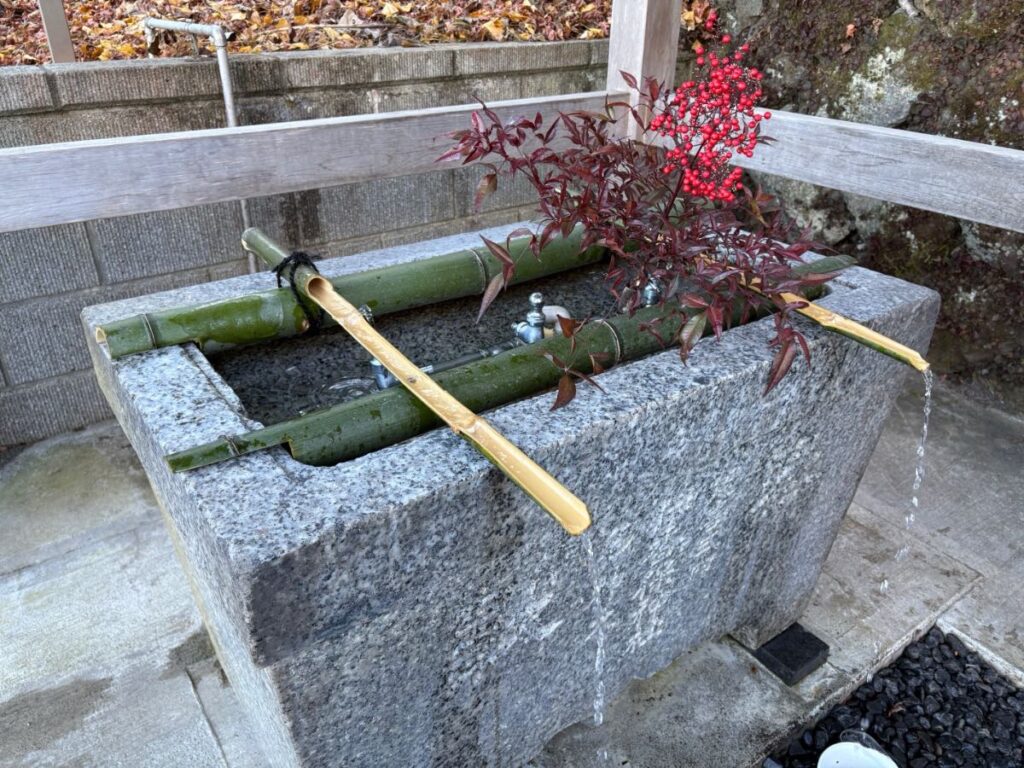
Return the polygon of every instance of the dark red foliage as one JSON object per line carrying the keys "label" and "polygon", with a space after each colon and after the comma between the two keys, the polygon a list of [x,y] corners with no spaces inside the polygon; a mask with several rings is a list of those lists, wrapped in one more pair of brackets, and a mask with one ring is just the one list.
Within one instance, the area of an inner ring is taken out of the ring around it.
{"label": "dark red foliage", "polygon": [[[662,300],[698,312],[675,339],[684,360],[706,325],[718,336],[735,321],[744,322],[761,310],[774,310],[776,334],[770,343],[777,348],[766,391],[783,379],[799,350],[810,360],[805,339],[791,324],[792,305],[783,296],[823,282],[822,276],[799,277],[791,269],[813,245],[797,234],[772,198],[739,184],[741,171],[728,165],[734,151],[749,156],[765,139],[759,129],[769,114],[754,112],[761,93],[759,71],[741,65],[747,46],[730,50],[728,35],[714,51],[702,51],[698,79],[668,91],[651,79],[641,84],[623,73],[634,94],[633,103],[609,103],[604,112],[562,113],[548,126],[540,114],[503,121],[485,105],[472,118],[470,127],[453,135],[457,143],[442,159],[462,158],[463,163],[482,162],[488,170],[477,191],[480,199],[495,190],[499,176],[524,176],[537,192],[541,226],[531,242],[535,255],[556,234],[568,235],[578,225],[584,229],[583,248],[601,244],[610,251],[608,286],[625,310],[633,312],[642,304],[642,288],[652,279],[662,287]],[[647,133],[647,144],[624,138],[626,122],[632,117]],[[512,263],[502,245],[488,242],[486,246],[506,264]],[[563,405],[573,388],[568,380],[560,390],[558,405]]]}

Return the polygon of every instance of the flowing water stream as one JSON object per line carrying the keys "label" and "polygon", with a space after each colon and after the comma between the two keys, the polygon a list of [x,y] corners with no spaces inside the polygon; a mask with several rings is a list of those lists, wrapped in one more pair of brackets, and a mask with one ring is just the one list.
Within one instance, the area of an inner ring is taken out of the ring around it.
{"label": "flowing water stream", "polygon": [[[910,530],[914,525],[919,504],[919,495],[925,474],[925,457],[933,395],[934,381],[934,374],[930,368],[923,372],[924,386],[924,399],[922,428],[915,456],[915,469],[910,501],[910,505],[905,515],[904,521],[906,530]],[[895,556],[897,561],[902,561],[909,555],[910,549],[908,543],[900,547]],[[888,590],[888,583],[884,578],[880,586],[880,591],[884,593]]]}
{"label": "flowing water stream", "polygon": [[[587,576],[590,582],[592,591],[591,604],[592,619],[596,646],[594,668],[594,696],[592,710],[592,719],[595,727],[603,725],[605,709],[605,681],[604,676],[606,652],[606,616],[602,599],[600,581],[591,533],[587,532],[581,536]],[[598,759],[602,762],[608,761],[608,750],[603,747],[598,750]]]}
{"label": "flowing water stream", "polygon": [[934,375],[930,368],[923,373],[925,387],[922,431],[916,453],[915,475],[912,490],[911,504],[913,509],[909,514],[907,521],[908,527],[912,525],[914,512],[919,506],[918,494],[922,484],[925,472],[925,451],[928,434],[930,415],[932,407],[932,398],[934,382]]}

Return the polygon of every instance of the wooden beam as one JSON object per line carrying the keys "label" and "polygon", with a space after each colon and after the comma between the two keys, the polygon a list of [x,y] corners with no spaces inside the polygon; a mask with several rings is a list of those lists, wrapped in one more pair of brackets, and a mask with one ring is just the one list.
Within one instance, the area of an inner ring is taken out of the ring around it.
{"label": "wooden beam", "polygon": [[57,63],[70,63],[75,61],[75,54],[65,10],[63,0],[38,0],[38,5],[41,15],[52,62]]}
{"label": "wooden beam", "polygon": [[[480,108],[478,104],[420,110],[100,140],[0,149],[0,178],[18,182],[0,184],[0,232],[155,211],[332,186],[376,178],[402,176],[444,168],[435,159],[453,143],[445,134],[468,127],[470,113]],[[605,108],[605,92],[579,94],[499,102],[489,105],[505,118],[541,111],[549,122],[560,112]]]}
{"label": "wooden beam", "polygon": [[[607,92],[624,92],[627,88],[622,72],[632,74],[641,85],[648,76],[670,86],[674,84],[680,30],[681,0],[613,0],[607,79]],[[639,127],[632,121],[627,133],[635,139],[640,135]]]}
{"label": "wooden beam", "polygon": [[776,141],[756,148],[753,158],[735,157],[734,162],[741,167],[1019,232],[1024,231],[1024,151],[920,133],[773,110],[771,119],[763,124],[763,133]]}

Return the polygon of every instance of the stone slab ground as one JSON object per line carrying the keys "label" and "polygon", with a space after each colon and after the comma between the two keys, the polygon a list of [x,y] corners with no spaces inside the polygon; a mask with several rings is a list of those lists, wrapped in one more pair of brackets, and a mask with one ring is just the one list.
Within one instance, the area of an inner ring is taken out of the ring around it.
{"label": "stone slab ground", "polygon": [[[830,662],[794,688],[787,688],[767,673],[745,649],[728,639],[700,646],[648,680],[636,681],[609,707],[603,728],[577,725],[556,736],[534,763],[539,768],[599,766],[598,751],[608,751],[607,765],[659,768],[713,765],[748,767],[844,695],[932,623],[958,634],[1003,670],[1024,680],[1021,551],[1024,547],[1024,423],[977,405],[950,390],[938,387],[920,512],[909,531],[904,525],[921,411],[920,393],[911,391],[901,398],[871,462],[802,622],[832,645]],[[269,768],[214,660],[191,595],[143,475],[116,424],[107,424],[0,456],[0,736],[0,766],[218,766],[230,768]],[[904,559],[894,557],[903,545],[911,548]]]}

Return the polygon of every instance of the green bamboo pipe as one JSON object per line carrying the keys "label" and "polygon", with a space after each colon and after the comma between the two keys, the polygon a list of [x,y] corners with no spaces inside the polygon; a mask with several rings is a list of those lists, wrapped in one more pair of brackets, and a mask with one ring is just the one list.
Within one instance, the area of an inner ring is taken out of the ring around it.
{"label": "green bamboo pipe", "polygon": [[[472,411],[482,412],[555,386],[563,372],[545,356],[550,353],[580,373],[593,373],[591,354],[606,368],[616,363],[636,359],[663,349],[660,339],[675,340],[687,318],[696,311],[667,305],[641,309],[632,316],[620,315],[606,321],[592,322],[577,331],[575,349],[568,339],[557,336],[434,375],[436,381]],[[351,459],[420,434],[442,424],[436,416],[405,389],[395,387],[244,434],[223,438],[166,456],[169,467],[177,473],[279,445],[287,445],[294,458],[307,464],[324,465]],[[856,263],[850,257],[834,256],[794,267],[796,274],[821,274],[839,271]],[[646,329],[654,321],[658,337]],[[821,292],[819,288],[807,292],[810,299]]]}
{"label": "green bamboo pipe", "polygon": [[[582,373],[592,373],[591,354],[605,360],[605,367],[617,362],[640,357],[662,349],[662,343],[643,326],[660,318],[658,333],[664,339],[674,339],[685,321],[678,307],[671,309],[667,306],[642,309],[631,317],[623,315],[604,321],[590,323],[577,332],[575,352],[569,339],[557,336],[435,375],[435,381],[473,412],[481,412],[555,386],[563,372],[544,355],[548,352]],[[235,437],[221,439],[167,456],[167,462],[174,472],[189,470],[277,445],[288,444],[294,458],[305,463],[323,465],[351,459],[417,435],[441,424],[441,420],[407,390],[396,387]]]}
{"label": "green bamboo pipe", "polygon": [[[674,340],[688,317],[696,311],[667,305],[642,309],[631,316],[619,315],[608,320],[589,323],[577,332],[574,345],[560,335],[434,375],[435,380],[473,412],[485,411],[555,386],[563,372],[544,355],[551,354],[578,371],[589,374],[593,371],[591,354],[605,367],[663,350],[661,339]],[[170,455],[165,459],[174,472],[193,469],[286,443],[293,457],[307,464],[323,465],[351,459],[415,436],[442,424],[437,417],[405,389],[393,388],[234,437],[224,438]],[[795,267],[795,273],[818,274],[842,270],[855,262],[840,255]],[[655,321],[657,337],[646,328]]]}
{"label": "green bamboo pipe", "polygon": [[[308,330],[308,320],[290,288],[284,287],[207,304],[174,308],[127,318],[97,327],[96,340],[106,344],[112,358],[193,341],[205,352],[231,346],[296,336]],[[375,317],[444,301],[482,294],[493,277],[501,272],[501,263],[484,247],[479,247],[330,279],[337,291],[357,306],[367,306]],[[593,247],[581,252],[582,229],[577,229],[566,238],[554,237],[535,259],[529,249],[529,237],[514,238],[508,247],[517,267],[510,284],[523,283],[595,263],[604,257],[604,248]],[[252,227],[243,233],[242,245],[265,261],[278,263],[290,254],[260,230]]]}

